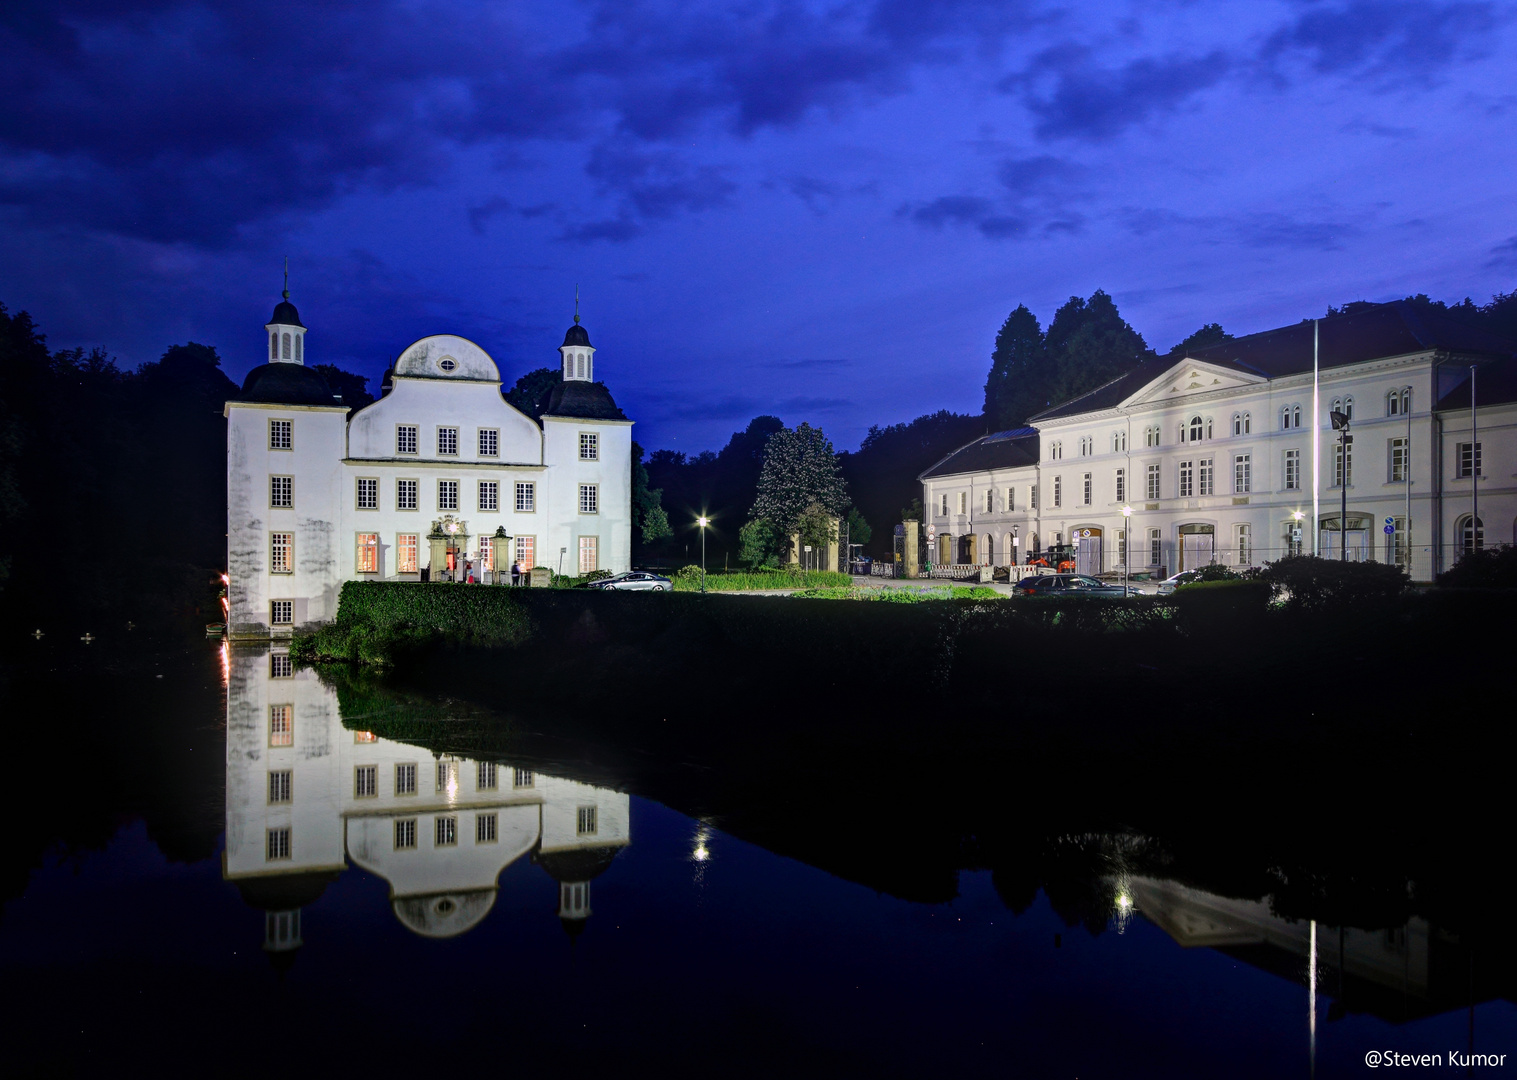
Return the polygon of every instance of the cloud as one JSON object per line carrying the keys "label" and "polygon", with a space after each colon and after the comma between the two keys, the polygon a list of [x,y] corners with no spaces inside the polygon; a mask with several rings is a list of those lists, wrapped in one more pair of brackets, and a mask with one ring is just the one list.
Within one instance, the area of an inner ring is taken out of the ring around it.
{"label": "cloud", "polygon": [[634,239],[643,233],[643,226],[625,217],[613,219],[606,219],[567,226],[559,235],[560,240],[585,243],[603,240],[615,243],[623,243]]}
{"label": "cloud", "polygon": [[647,218],[664,219],[681,212],[701,211],[728,205],[736,187],[717,167],[688,165],[671,152],[643,150],[635,147],[601,145],[592,150],[586,170],[603,192],[622,195],[627,207]]}
{"label": "cloud", "polygon": [[1066,43],[1041,51],[1027,68],[1004,78],[1000,84],[1003,91],[1019,94],[1027,108],[1038,118],[1034,131],[1044,139],[1079,139],[1098,142],[1112,139],[1128,128],[1163,113],[1175,111],[1189,99],[1221,81],[1231,70],[1232,62],[1225,52],[1216,49],[1202,56],[1171,55],[1139,58],[1115,68],[1098,64],[1090,47]]}
{"label": "cloud", "polygon": [[1492,248],[1489,253],[1491,257],[1483,264],[1485,269],[1502,271],[1517,269],[1517,236],[1513,236]]}
{"label": "cloud", "polygon": [[489,220],[501,213],[510,210],[512,206],[511,201],[503,197],[492,197],[481,204],[469,208],[468,217],[472,231],[478,235],[482,235]]}
{"label": "cloud", "polygon": [[1352,0],[1348,3],[1316,5],[1270,35],[1260,55],[1266,63],[1275,63],[1292,56],[1303,56],[1317,73],[1341,75],[1367,73],[1389,82],[1423,80],[1444,71],[1457,57],[1479,55],[1489,49],[1491,32],[1498,22],[1493,4],[1480,2],[1437,3],[1424,0],[1397,3],[1392,0]]}
{"label": "cloud", "polygon": [[908,204],[899,208],[898,215],[907,216],[918,223],[939,230],[948,224],[971,225],[987,238],[1000,240],[1024,235],[1029,229],[1025,219],[1002,212],[992,200],[980,196],[964,195],[939,196],[930,202],[914,205]]}

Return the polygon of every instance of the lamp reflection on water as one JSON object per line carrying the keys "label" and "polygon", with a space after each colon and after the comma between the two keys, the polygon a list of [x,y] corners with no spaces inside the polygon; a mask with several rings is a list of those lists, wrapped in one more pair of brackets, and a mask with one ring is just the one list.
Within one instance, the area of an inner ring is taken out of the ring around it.
{"label": "lamp reflection on water", "polygon": [[1315,1075],[1316,1016],[1317,1010],[1317,925],[1314,919],[1310,921],[1310,935],[1308,961],[1309,1051],[1311,1076]]}

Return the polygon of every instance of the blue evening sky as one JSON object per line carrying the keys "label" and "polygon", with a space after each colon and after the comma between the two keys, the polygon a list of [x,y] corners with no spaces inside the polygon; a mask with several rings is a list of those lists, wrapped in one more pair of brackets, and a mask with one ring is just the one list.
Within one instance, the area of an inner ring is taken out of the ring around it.
{"label": "blue evening sky", "polygon": [[548,3],[69,0],[7,0],[0,16],[0,302],[32,312],[55,347],[98,344],[133,365],[184,339],[217,345],[234,379],[257,363],[287,253],[293,297],[311,330],[307,354],[375,376],[413,338],[446,331],[478,340],[509,379],[555,360],[577,282],[603,377],[650,448],[713,449],[758,412],[819,424],[845,449],[869,428],[940,408],[978,412],[994,334],[1011,308],[1025,301],[1045,323],[1063,299],[1104,287],[1151,346],[1164,349],[1207,321],[1241,334],[1323,313],[1327,305],[1417,292],[1482,301],[1517,284],[1515,4],[1495,2],[977,2],[942,0]]}

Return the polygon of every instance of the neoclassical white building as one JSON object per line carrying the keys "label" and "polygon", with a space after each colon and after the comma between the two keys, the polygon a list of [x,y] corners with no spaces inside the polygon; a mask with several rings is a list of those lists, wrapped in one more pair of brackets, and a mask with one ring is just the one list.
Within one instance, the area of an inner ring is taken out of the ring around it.
{"label": "neoclassical white building", "polygon": [[353,413],[307,363],[306,329],[286,292],[265,328],[268,362],[249,372],[238,398],[227,403],[228,575],[229,631],[234,638],[269,637],[333,619],[341,586],[346,580],[461,580],[470,564],[478,582],[493,581],[495,572],[544,565],[567,574],[629,570],[631,538],[631,423],[594,375],[595,351],[577,314],[559,350],[562,379],[540,401],[540,420],[521,412],[504,398],[499,368],[482,348],[461,336],[426,336],[405,349],[385,378],[380,399]]}
{"label": "neoclassical white building", "polygon": [[[920,474],[934,562],[1012,565],[1054,545],[1075,545],[1077,568],[1086,574],[1131,569],[1169,574],[1211,562],[1251,567],[1295,551],[1339,558],[1346,529],[1349,559],[1396,562],[1424,581],[1447,569],[1471,543],[1513,543],[1517,520],[1517,346],[1403,302],[1353,305],[1349,313],[1242,337],[1183,355],[1153,358],[1104,386],[1033,417],[1029,427],[982,436]],[[1330,420],[1334,411],[1350,418],[1346,456]]]}
{"label": "neoclassical white building", "polygon": [[579,934],[591,914],[590,885],[630,842],[629,795],[543,774],[521,763],[440,754],[344,726],[336,691],[309,669],[296,669],[283,646],[247,645],[227,649],[226,840],[222,872],[249,904],[265,912],[265,947],[277,962],[302,944],[301,912],[352,864],[387,881],[394,916],[417,935],[438,938],[460,935],[482,922],[495,905],[502,870],[527,857],[558,884],[558,916],[571,936]]}

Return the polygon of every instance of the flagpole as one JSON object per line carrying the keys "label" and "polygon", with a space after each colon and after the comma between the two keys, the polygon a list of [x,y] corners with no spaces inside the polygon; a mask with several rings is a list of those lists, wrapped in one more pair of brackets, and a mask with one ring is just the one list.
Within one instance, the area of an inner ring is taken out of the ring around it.
{"label": "flagpole", "polygon": [[1319,556],[1320,520],[1320,401],[1319,374],[1319,320],[1314,320],[1314,346],[1312,416],[1313,420],[1312,435],[1313,513],[1313,556]]}

